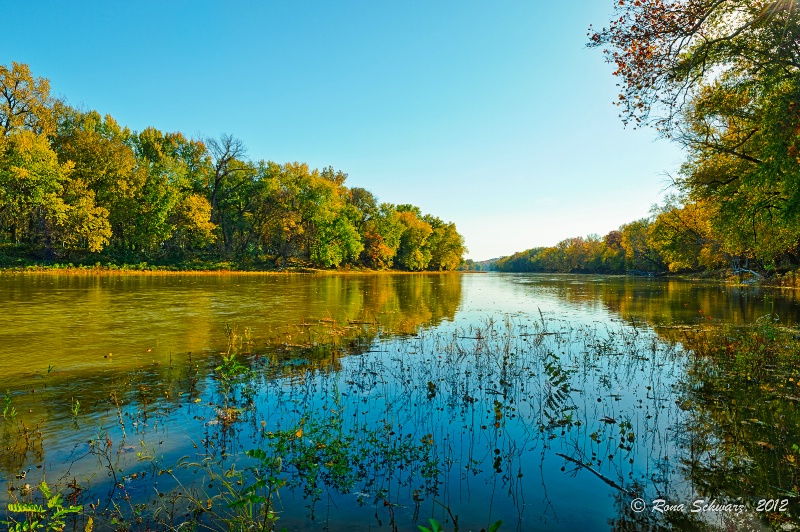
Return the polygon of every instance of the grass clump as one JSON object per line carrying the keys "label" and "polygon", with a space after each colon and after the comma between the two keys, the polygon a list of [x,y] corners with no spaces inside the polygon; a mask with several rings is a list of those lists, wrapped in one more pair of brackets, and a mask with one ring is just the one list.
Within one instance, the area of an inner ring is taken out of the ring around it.
{"label": "grass clump", "polygon": [[782,327],[775,316],[768,315],[751,324],[743,325],[727,325],[705,328],[686,334],[684,345],[698,357],[712,363],[709,367],[719,374],[735,379],[755,382],[774,381],[778,379],[795,378],[800,366],[800,338],[797,331],[786,327]]}

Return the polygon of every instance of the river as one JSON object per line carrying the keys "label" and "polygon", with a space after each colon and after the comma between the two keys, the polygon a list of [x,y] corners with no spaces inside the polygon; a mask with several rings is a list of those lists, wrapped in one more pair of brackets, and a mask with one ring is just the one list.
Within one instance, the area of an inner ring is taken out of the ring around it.
{"label": "river", "polygon": [[[791,507],[776,516],[793,527],[797,522],[794,476],[771,470],[753,472],[747,450],[721,438],[719,405],[695,393],[697,365],[681,346],[681,334],[709,325],[753,323],[767,316],[793,328],[800,320],[797,292],[667,279],[580,275],[490,274],[381,274],[313,275],[228,274],[114,275],[1,274],[0,283],[0,392],[5,392],[0,478],[11,488],[2,502],[30,500],[43,477],[84,511],[69,525],[81,530],[90,515],[97,530],[128,524],[132,529],[165,528],[192,521],[219,530],[248,519],[293,530],[415,530],[433,517],[450,529],[477,530],[502,519],[502,530],[594,530],[652,528],[775,524],[756,512],[760,497]],[[770,402],[765,414],[761,395],[741,406],[761,429],[762,451],[776,453],[774,439],[800,444],[795,401]],[[737,489],[730,471],[763,475],[769,494]],[[697,500],[747,504],[747,511],[688,509]],[[669,503],[688,507],[671,513],[653,509],[658,498]],[[635,511],[635,498],[645,500],[645,512]]]}

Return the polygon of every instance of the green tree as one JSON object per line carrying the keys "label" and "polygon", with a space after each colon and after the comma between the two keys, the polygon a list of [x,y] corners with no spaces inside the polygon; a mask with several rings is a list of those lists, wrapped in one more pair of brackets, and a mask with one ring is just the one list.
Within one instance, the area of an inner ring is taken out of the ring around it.
{"label": "green tree", "polygon": [[714,235],[711,223],[713,212],[706,203],[689,203],[681,206],[676,198],[669,198],[665,205],[654,210],[655,218],[650,230],[650,244],[662,256],[670,271],[709,269],[724,266],[726,258],[722,251],[721,243]]}
{"label": "green tree", "polygon": [[376,214],[368,219],[363,226],[363,238],[364,248],[360,256],[360,260],[365,266],[376,269],[384,269],[392,267],[393,263],[398,251],[405,226],[401,223],[399,214],[392,204],[383,203],[379,207]]}
{"label": "green tree", "polygon": [[80,179],[72,179],[70,163],[58,163],[58,156],[51,150],[46,137],[22,130],[0,140],[0,224],[4,227],[12,242],[24,242],[40,245],[49,255],[80,249],[91,251],[99,251],[106,245],[111,234],[107,210],[94,204],[94,195]]}
{"label": "green tree", "polygon": [[627,269],[632,270],[649,271],[647,272],[658,271],[664,268],[663,262],[657,251],[650,244],[650,234],[651,222],[647,218],[643,218],[620,227],[621,239],[620,243],[625,252],[625,265]]}
{"label": "green tree", "polygon": [[794,0],[676,0],[668,2],[661,0],[620,0],[614,2],[614,11],[609,26],[598,31],[589,28],[590,46],[603,48],[608,61],[616,65],[615,75],[620,79],[621,92],[618,100],[624,122],[650,122],[668,135],[679,124],[684,103],[691,101],[701,88],[723,79],[728,86],[768,88],[796,76],[800,65],[800,51],[795,44],[800,37],[800,11]]}
{"label": "green tree", "polygon": [[343,184],[344,174],[327,169],[321,173],[301,163],[289,163],[282,165],[266,162],[261,169],[259,203],[254,215],[254,223],[264,250],[267,254],[282,260],[294,259],[317,266],[332,267],[355,262],[364,248],[355,221],[358,217],[356,211],[346,200],[347,192]]}
{"label": "green tree", "polygon": [[69,257],[72,252],[79,251],[100,252],[108,245],[112,234],[111,228],[108,218],[108,210],[95,204],[94,194],[82,180],[69,179],[65,182],[62,197],[49,204],[47,215],[47,228],[49,233],[46,241],[48,249],[56,246],[55,254]]}
{"label": "green tree", "polygon": [[431,252],[427,245],[428,239],[434,231],[429,224],[421,218],[419,208],[407,205],[401,205],[397,207],[399,221],[404,227],[395,261],[401,268],[411,271],[420,271],[427,268],[431,259]]}
{"label": "green tree", "polygon": [[192,193],[185,196],[174,210],[171,221],[175,228],[174,239],[177,246],[184,250],[188,248],[202,249],[214,242],[216,237],[215,233],[216,225],[210,221],[211,209],[210,203],[203,195]]}
{"label": "green tree", "polygon": [[49,208],[59,200],[66,177],[70,170],[70,164],[59,164],[56,154],[52,151],[45,137],[24,130],[0,140],[0,219],[12,242],[33,242],[36,238]]}
{"label": "green tree", "polygon": [[50,135],[54,129],[53,107],[54,103],[50,97],[49,79],[41,78],[33,78],[28,65],[12,62],[11,69],[0,64],[0,136],[7,136],[18,131],[27,130],[37,134]]}
{"label": "green tree", "polygon": [[584,261],[583,271],[587,273],[602,273],[606,271],[603,259],[605,254],[606,246],[604,239],[596,234],[589,234],[584,241],[585,258]]}
{"label": "green tree", "polygon": [[243,142],[228,134],[202,141],[188,139],[179,133],[164,133],[151,127],[136,133],[98,112],[78,110],[49,97],[49,81],[32,76],[27,65],[12,63],[12,67],[0,67],[0,237],[29,247],[32,253],[52,255],[103,251],[114,260],[131,261],[151,260],[168,261],[196,253],[241,263],[292,263],[326,267],[362,264],[375,268],[452,269],[458,266],[465,247],[454,225],[433,217],[424,218],[417,207],[382,204],[366,189],[345,187],[347,174],[330,166],[312,171],[306,164],[247,161]]}
{"label": "green tree", "polygon": [[357,187],[348,190],[346,196],[347,204],[353,207],[356,215],[353,220],[357,230],[363,235],[368,222],[379,215],[379,210],[378,201],[372,193],[365,189]]}
{"label": "green tree", "polygon": [[432,227],[432,232],[427,242],[427,246],[430,251],[431,258],[426,269],[438,271],[444,271],[455,270],[460,264],[466,251],[463,238],[457,231],[454,223],[446,223],[437,217],[427,215],[422,218]]}
{"label": "green tree", "polygon": [[131,145],[133,135],[127,128],[123,128],[109,116],[101,117],[96,111],[82,112],[65,106],[60,111],[57,131],[53,139],[53,147],[61,164],[72,164],[72,179],[78,180],[94,193],[96,204],[108,211],[108,218],[112,228],[111,246],[122,251],[131,249],[136,245],[135,227],[140,201],[139,195],[146,177],[138,167],[136,155]]}
{"label": "green tree", "polygon": [[247,165],[243,164],[241,160],[246,153],[246,149],[242,141],[228,134],[222,134],[219,140],[211,138],[207,139],[205,144],[213,159],[213,170],[208,175],[208,180],[207,184],[212,212],[211,222],[220,224],[219,202],[238,185],[233,178],[239,173],[248,170]]}
{"label": "green tree", "polygon": [[306,228],[305,234],[308,235],[308,256],[313,264],[326,267],[336,267],[343,263],[355,261],[363,249],[361,238],[352,221],[353,216],[348,216],[344,194],[342,174],[335,174],[329,169],[321,175],[314,172],[310,174],[301,193],[300,208]]}
{"label": "green tree", "polygon": [[622,0],[616,3],[614,16],[608,28],[590,34],[592,46],[604,46],[607,59],[616,64],[621,90],[618,103],[622,108],[623,122],[650,123],[661,133],[678,141],[689,153],[677,183],[689,203],[704,204],[713,215],[710,222],[728,255],[758,259],[766,268],[787,257],[797,265],[800,236],[800,142],[796,131],[800,130],[800,49],[795,45],[800,39],[800,10],[794,0],[676,0],[670,3],[659,0]]}
{"label": "green tree", "polygon": [[172,237],[176,227],[173,223],[176,208],[191,190],[191,186],[184,161],[175,156],[172,140],[158,130],[151,127],[131,137],[131,142],[136,158],[136,171],[140,178],[139,182],[140,186],[136,192],[137,202],[136,209],[128,213],[132,220],[129,242],[146,256],[150,257],[162,250],[164,244]]}
{"label": "green tree", "polygon": [[614,230],[605,235],[603,239],[605,245],[602,257],[602,262],[604,271],[609,272],[623,272],[625,269],[625,251],[622,247],[622,234],[619,230]]}
{"label": "green tree", "polygon": [[800,122],[792,104],[800,95],[800,91],[791,91],[787,94],[756,94],[716,84],[700,92],[686,112],[686,127],[682,137],[690,155],[681,170],[680,186],[693,201],[712,205],[715,213],[712,224],[718,234],[723,235],[723,249],[731,255],[755,258],[764,263],[770,263],[783,256],[794,257],[800,237],[800,163],[797,159],[795,141],[785,135],[785,130],[799,130]]}

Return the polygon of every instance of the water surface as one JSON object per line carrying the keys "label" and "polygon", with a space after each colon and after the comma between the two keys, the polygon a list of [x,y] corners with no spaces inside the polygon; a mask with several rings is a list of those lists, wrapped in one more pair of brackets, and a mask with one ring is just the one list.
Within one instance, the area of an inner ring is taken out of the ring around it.
{"label": "water surface", "polygon": [[[523,274],[365,275],[215,275],[73,276],[14,274],[0,277],[0,383],[17,415],[5,418],[0,476],[13,486],[20,471],[32,468],[25,482],[34,484],[42,476],[78,482],[75,502],[101,499],[105,517],[139,502],[143,527],[164,517],[166,509],[153,518],[153,492],[173,493],[173,505],[188,504],[172,490],[201,479],[194,495],[217,505],[214,489],[205,487],[213,472],[176,466],[182,458],[244,470],[254,464],[241,453],[257,448],[284,459],[275,472],[286,484],[279,489],[279,525],[294,529],[414,529],[432,516],[443,522],[458,516],[460,527],[476,530],[502,518],[505,529],[600,530],[630,526],[674,526],[659,514],[631,512],[632,492],[651,499],[660,494],[682,502],[708,496],[740,497],[725,483],[699,487],[696,460],[698,418],[711,414],[691,392],[691,361],[664,331],[710,323],[750,323],[768,314],[793,327],[800,317],[796,292],[646,278]],[[221,353],[231,353],[254,373],[231,384],[220,378]],[[719,513],[700,521],[725,525]],[[791,401],[780,415],[797,416]],[[236,409],[236,419],[226,417],[227,407]]]}

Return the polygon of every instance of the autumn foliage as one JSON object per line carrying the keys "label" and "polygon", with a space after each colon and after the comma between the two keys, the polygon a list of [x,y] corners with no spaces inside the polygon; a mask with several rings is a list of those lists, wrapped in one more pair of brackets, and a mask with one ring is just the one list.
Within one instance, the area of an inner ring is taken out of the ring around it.
{"label": "autumn foliage", "polygon": [[225,264],[232,267],[277,268],[288,266],[394,268],[409,270],[455,270],[466,248],[454,226],[409,205],[399,206],[379,202],[369,191],[344,186],[348,175],[332,168],[310,169],[307,164],[248,160],[244,144],[230,134],[210,139],[190,139],[179,133],[164,133],[152,127],[136,132],[95,111],[80,111],[50,97],[49,81],[33,77],[27,65],[12,63],[11,68],[0,66],[0,258],[15,255],[17,263],[53,261],[178,264]]}
{"label": "autumn foliage", "polygon": [[[623,123],[651,126],[686,149],[686,160],[674,181],[679,197],[664,208],[688,236],[703,228],[702,235],[678,239],[668,245],[666,256],[682,257],[674,263],[687,267],[727,262],[755,264],[767,273],[800,265],[800,4],[795,0],[620,0],[614,3],[614,13],[606,28],[589,30],[589,46],[601,48],[607,60],[614,65],[620,91],[617,102]],[[665,237],[654,237],[666,246]],[[660,223],[662,233],[670,224]]]}

